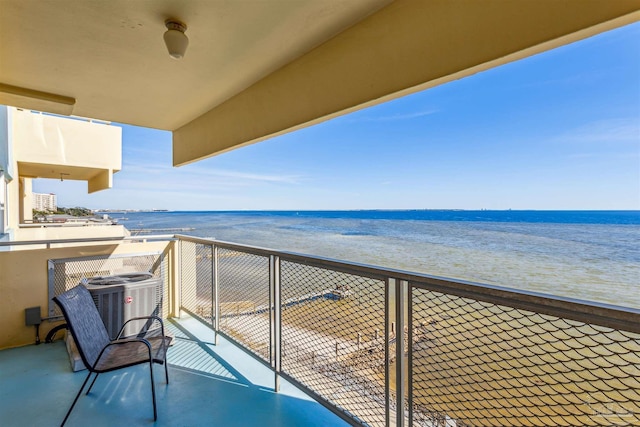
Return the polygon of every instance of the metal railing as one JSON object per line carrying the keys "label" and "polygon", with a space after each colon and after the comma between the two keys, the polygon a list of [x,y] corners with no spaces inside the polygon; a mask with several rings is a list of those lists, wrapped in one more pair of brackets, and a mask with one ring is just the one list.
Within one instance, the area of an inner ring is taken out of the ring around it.
{"label": "metal railing", "polygon": [[178,236],[181,307],[273,368],[277,389],[280,376],[304,388],[308,393],[351,424],[378,426],[601,426],[640,425],[640,310],[605,305],[350,263],[186,236]]}
{"label": "metal railing", "polygon": [[120,237],[122,236],[108,237],[75,238],[69,239],[25,240],[16,241],[12,240],[0,241],[0,251],[8,249],[33,249],[33,247],[49,249],[57,245],[64,246],[72,244],[104,244],[128,242],[133,243],[140,242],[144,243],[154,241],[167,241],[174,240],[174,235],[165,235],[135,236]]}
{"label": "metal railing", "polygon": [[[163,267],[175,269],[181,307],[230,339],[273,369],[276,390],[280,376],[294,383],[351,424],[379,426],[640,426],[640,310],[606,305],[436,277],[230,243],[179,235],[121,239],[104,238],[0,243],[0,247],[9,246],[21,247],[90,242],[177,240],[176,265]],[[94,262],[88,259],[72,259],[73,263]],[[99,271],[98,267],[88,263],[88,271]],[[164,294],[171,293],[168,277]]]}

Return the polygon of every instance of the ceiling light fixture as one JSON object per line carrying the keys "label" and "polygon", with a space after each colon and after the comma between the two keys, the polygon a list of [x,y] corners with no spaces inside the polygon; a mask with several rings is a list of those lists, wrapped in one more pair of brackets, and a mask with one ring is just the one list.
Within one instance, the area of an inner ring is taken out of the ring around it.
{"label": "ceiling light fixture", "polygon": [[175,59],[179,59],[183,58],[189,43],[189,39],[184,33],[187,28],[185,24],[175,20],[167,20],[165,23],[167,30],[164,34],[164,40],[168,51],[171,57]]}

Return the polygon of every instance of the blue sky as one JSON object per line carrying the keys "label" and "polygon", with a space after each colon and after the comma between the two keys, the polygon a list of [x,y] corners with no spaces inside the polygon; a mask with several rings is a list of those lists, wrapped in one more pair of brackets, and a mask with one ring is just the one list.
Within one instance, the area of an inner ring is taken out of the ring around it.
{"label": "blue sky", "polygon": [[85,182],[34,180],[34,191],[57,193],[59,206],[82,206],[91,208],[195,210],[284,209],[640,209],[640,23],[626,27],[359,112],[179,168],[171,167],[171,133],[128,126],[123,126],[123,170],[114,175],[114,188],[88,195]]}

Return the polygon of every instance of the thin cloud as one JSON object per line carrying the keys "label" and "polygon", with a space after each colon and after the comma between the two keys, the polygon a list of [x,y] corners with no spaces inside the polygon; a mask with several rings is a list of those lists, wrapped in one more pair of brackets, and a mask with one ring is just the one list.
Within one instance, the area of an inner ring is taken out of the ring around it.
{"label": "thin cloud", "polygon": [[[262,183],[275,184],[285,184],[294,185],[299,183],[302,178],[296,175],[248,173],[239,171],[198,166],[187,166],[179,168],[160,163],[153,163],[141,164],[126,164],[116,176],[115,187],[120,188],[133,188],[146,191],[158,192],[171,190],[178,191],[192,191],[196,188],[200,191],[211,191],[212,187],[222,191],[242,187],[251,187]],[[139,175],[154,177],[143,182],[139,178],[132,178]]]}
{"label": "thin cloud", "polygon": [[299,181],[300,176],[290,175],[284,175],[262,174],[248,173],[235,171],[225,170],[212,170],[209,174],[216,176],[228,178],[232,178],[252,181],[269,182],[296,183]]}
{"label": "thin cloud", "polygon": [[124,162],[122,172],[133,173],[141,173],[158,175],[165,174],[177,177],[186,177],[191,176],[204,178],[208,177],[227,178],[258,182],[277,182],[294,184],[299,183],[302,178],[300,175],[288,174],[273,174],[251,173],[205,166],[206,167],[191,165],[179,167],[175,167],[169,164],[156,162],[142,163],[139,160],[130,162]]}
{"label": "thin cloud", "polygon": [[605,158],[607,159],[621,161],[631,160],[634,161],[640,160],[640,151],[636,150],[635,151],[613,152],[608,152],[604,153],[600,152],[586,153],[576,153],[567,157],[570,159],[580,160],[585,159],[594,159],[601,160]]}
{"label": "thin cloud", "polygon": [[385,115],[387,116],[350,117],[346,121],[351,123],[362,122],[386,122],[397,121],[410,120],[419,118],[424,117],[435,114],[439,112],[439,110],[425,110],[423,111],[415,112],[403,114]]}
{"label": "thin cloud", "polygon": [[284,183],[295,184],[299,182],[301,177],[297,175],[267,174],[257,173],[250,173],[239,171],[206,167],[192,167],[184,172],[191,173],[197,176],[208,177],[222,178],[258,182]]}
{"label": "thin cloud", "polygon": [[613,119],[596,121],[573,129],[563,134],[557,136],[555,139],[562,142],[595,143],[628,142],[640,143],[640,121],[636,118],[623,118],[621,119]]}
{"label": "thin cloud", "polygon": [[170,173],[175,170],[172,166],[167,165],[163,163],[141,163],[138,161],[134,162],[123,162],[122,173],[137,173],[152,174],[156,175],[161,174]]}

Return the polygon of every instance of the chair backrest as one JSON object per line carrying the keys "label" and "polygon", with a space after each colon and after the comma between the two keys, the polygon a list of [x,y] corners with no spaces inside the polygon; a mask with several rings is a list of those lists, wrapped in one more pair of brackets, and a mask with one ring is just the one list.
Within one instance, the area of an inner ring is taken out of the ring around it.
{"label": "chair backrest", "polygon": [[80,353],[82,359],[88,369],[93,367],[101,351],[110,341],[106,328],[101,318],[90,293],[84,285],[79,285],[53,298],[53,300],[61,309]]}

